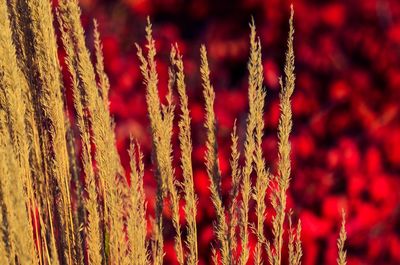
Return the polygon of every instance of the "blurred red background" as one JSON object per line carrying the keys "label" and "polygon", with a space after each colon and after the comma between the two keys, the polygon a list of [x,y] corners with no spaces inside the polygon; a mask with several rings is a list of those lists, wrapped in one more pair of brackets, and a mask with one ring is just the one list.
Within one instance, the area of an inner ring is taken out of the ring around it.
{"label": "blurred red background", "polygon": [[[336,264],[336,240],[340,223],[341,207],[347,211],[348,253],[348,264],[400,264],[400,121],[399,117],[400,83],[400,2],[396,0],[358,0],[338,1],[294,0],[295,18],[295,41],[297,86],[292,102],[294,117],[294,129],[292,135],[292,180],[289,192],[288,206],[303,223],[302,239],[304,250],[303,264]],[[282,74],[288,23],[290,2],[281,0],[216,1],[210,0],[119,0],[80,0],[83,11],[83,22],[89,33],[93,27],[92,18],[99,20],[104,50],[106,70],[111,80],[111,111],[116,121],[117,144],[124,164],[128,165],[126,150],[130,132],[142,143],[146,158],[146,170],[145,182],[150,216],[154,214],[155,182],[152,175],[149,155],[151,144],[145,98],[134,42],[143,44],[146,15],[151,16],[158,53],[158,63],[161,95],[166,94],[168,58],[171,43],[177,42],[183,54],[192,120],[194,177],[198,198],[198,236],[201,264],[209,264],[211,243],[215,244],[212,229],[214,214],[208,190],[208,180],[204,165],[205,130],[203,126],[203,100],[199,77],[199,45],[205,43],[208,49],[213,82],[217,96],[215,105],[218,123],[219,156],[225,190],[229,187],[229,160],[230,134],[234,119],[238,119],[240,137],[244,137],[247,106],[247,68],[249,20],[254,17],[263,47],[263,60],[267,93],[265,120],[266,126],[263,146],[268,164],[275,173],[277,150],[276,129],[279,115],[278,102],[278,77]],[[173,229],[167,221],[165,235],[166,264],[175,264],[173,245]],[[176,169],[179,176],[179,155],[175,155]],[[267,215],[269,221],[272,213],[269,209]],[[89,44],[93,35],[88,34]],[[180,153],[175,143],[176,154]],[[166,208],[165,217],[170,216]]]}

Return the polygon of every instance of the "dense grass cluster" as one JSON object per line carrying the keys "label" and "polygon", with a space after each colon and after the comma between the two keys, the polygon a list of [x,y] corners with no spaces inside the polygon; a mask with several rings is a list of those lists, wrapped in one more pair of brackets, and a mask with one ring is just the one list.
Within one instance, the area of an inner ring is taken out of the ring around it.
{"label": "dense grass cluster", "polygon": [[[165,201],[169,199],[175,233],[175,250],[178,263],[193,265],[198,263],[196,216],[196,196],[193,179],[191,121],[186,91],[183,59],[177,44],[171,47],[168,92],[165,105],[159,98],[156,65],[156,51],[150,20],[146,28],[146,54],[140,46],[136,45],[145,87],[151,130],[154,177],[157,181],[157,200],[154,218],[146,219],[147,206],[143,184],[144,165],[139,143],[132,139],[129,150],[131,173],[129,186],[115,145],[114,124],[109,112],[108,93],[110,84],[104,70],[100,38],[94,20],[94,64],[85,42],[85,33],[80,21],[80,10],[77,0],[60,0],[54,13],[49,0],[9,0],[0,2],[0,220],[0,264],[119,264],[162,264],[164,255],[163,240],[163,210]],[[204,91],[206,146],[205,165],[210,181],[211,200],[215,208],[216,218],[214,229],[216,241],[213,248],[213,260],[215,264],[247,264],[252,254],[255,264],[279,265],[283,263],[283,249],[287,247],[289,265],[301,265],[301,222],[293,227],[290,213],[286,208],[286,193],[289,187],[291,171],[289,138],[292,122],[290,99],[295,87],[293,36],[293,9],[290,19],[284,76],[281,80],[280,105],[281,112],[278,129],[279,148],[278,171],[276,175],[270,173],[263,157],[262,145],[264,124],[263,116],[266,93],[263,87],[263,71],[260,40],[257,36],[254,21],[250,25],[250,52],[248,66],[249,75],[248,86],[249,108],[243,154],[238,149],[239,140],[236,125],[232,128],[231,169],[232,183],[228,205],[224,205],[221,193],[221,175],[219,167],[214,106],[215,93],[211,83],[206,47],[201,47],[200,74]],[[65,54],[65,59],[73,95],[73,119],[68,118],[65,91],[57,50],[56,30],[53,25],[57,25]],[[172,146],[173,126],[177,105],[180,113],[178,119],[181,169],[184,180],[178,182],[172,160]],[[267,189],[271,189],[272,221],[272,237],[267,238],[265,230]],[[339,251],[338,264],[346,264],[344,219],[338,243]],[[179,213],[182,200],[185,214],[186,226],[181,225]],[[249,238],[252,233],[257,237],[255,249],[250,248]],[[249,222],[249,212],[253,210],[255,204],[256,223]]]}

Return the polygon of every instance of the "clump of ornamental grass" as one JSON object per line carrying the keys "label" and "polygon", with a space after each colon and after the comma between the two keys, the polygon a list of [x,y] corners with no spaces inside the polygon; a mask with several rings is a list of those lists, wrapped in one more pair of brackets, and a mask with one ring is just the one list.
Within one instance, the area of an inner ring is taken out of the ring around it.
{"label": "clump of ornamental grass", "polygon": [[[193,179],[191,121],[185,78],[184,60],[176,43],[171,46],[168,88],[165,104],[159,97],[155,41],[152,36],[152,26],[149,19],[146,28],[146,50],[136,44],[146,95],[152,142],[152,159],[157,187],[155,216],[147,220],[147,206],[143,181],[145,169],[140,144],[132,137],[128,151],[130,159],[130,186],[127,181],[115,144],[114,123],[109,111],[108,93],[110,86],[104,67],[101,42],[96,21],[94,21],[94,64],[85,39],[85,33],[80,20],[81,13],[77,0],[60,0],[54,13],[49,0],[11,0],[0,2],[0,220],[0,264],[123,265],[164,264],[163,209],[168,199],[175,233],[174,244],[178,264],[197,265],[199,260],[196,219],[197,211],[197,198]],[[215,239],[212,249],[212,259],[216,265],[247,264],[252,255],[255,264],[281,264],[300,265],[303,252],[301,244],[301,223],[292,224],[291,212],[286,207],[287,193],[291,179],[290,146],[289,138],[292,127],[292,115],[290,99],[295,87],[293,38],[294,32],[292,8],[290,17],[284,75],[280,80],[280,116],[278,128],[278,174],[272,174],[266,164],[262,148],[266,92],[263,85],[263,71],[260,39],[257,35],[254,20],[250,24],[250,51],[248,65],[248,98],[249,110],[246,122],[245,138],[240,140],[235,121],[231,135],[232,146],[230,159],[232,183],[228,205],[223,204],[217,142],[217,118],[214,111],[215,92],[211,81],[206,46],[200,48],[200,73],[205,101],[205,166],[210,182],[211,201],[217,214],[214,225]],[[73,106],[67,108],[65,91],[57,49],[56,31],[60,34],[73,96]],[[178,120],[182,181],[177,180],[172,160],[173,152],[172,140],[174,120]],[[338,265],[346,265],[344,245],[346,238],[344,214],[338,242]],[[265,228],[267,206],[265,202],[267,190],[271,190],[272,238],[267,238]],[[187,226],[182,226],[179,214],[182,200]],[[257,222],[251,223],[248,216],[254,204]],[[252,250],[249,240],[252,233],[257,239],[256,247]],[[288,262],[283,260],[283,249],[288,248]],[[245,146],[242,154],[237,147],[242,140]],[[251,175],[257,176],[253,184]],[[175,117],[178,108],[180,115]],[[242,156],[244,164],[239,163]]]}

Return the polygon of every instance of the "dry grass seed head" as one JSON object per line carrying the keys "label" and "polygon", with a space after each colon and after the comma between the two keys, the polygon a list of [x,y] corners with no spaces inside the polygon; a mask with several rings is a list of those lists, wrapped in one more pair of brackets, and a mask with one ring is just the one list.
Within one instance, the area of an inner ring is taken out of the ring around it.
{"label": "dry grass seed head", "polygon": [[144,168],[143,159],[143,155],[140,149],[139,144],[135,144],[131,136],[130,148],[128,151],[130,157],[131,177],[131,185],[129,194],[130,196],[130,209],[128,214],[127,225],[130,250],[130,260],[136,265],[144,265],[149,264],[149,254],[147,249],[148,243],[146,239],[147,230],[146,211],[147,207],[143,185]]}
{"label": "dry grass seed head", "polygon": [[207,133],[205,162],[210,182],[211,199],[216,212],[217,221],[214,227],[214,231],[221,246],[220,245],[221,260],[223,265],[231,264],[231,259],[229,243],[229,237],[228,239],[229,232],[225,217],[225,209],[223,205],[220,190],[221,173],[219,168],[216,135],[216,120],[214,110],[214,105],[215,93],[210,81],[210,72],[208,64],[207,53],[205,46],[203,44],[200,49],[201,61],[200,70],[202,81],[203,93],[205,100],[205,108],[206,114],[204,127],[207,129]]}
{"label": "dry grass seed head", "polygon": [[344,248],[345,242],[347,238],[345,226],[346,224],[346,217],[345,212],[342,208],[342,221],[340,230],[339,237],[337,241],[338,253],[337,264],[340,265],[346,265],[347,263],[346,258],[347,254]]}
{"label": "dry grass seed head", "polygon": [[281,265],[285,214],[286,208],[286,193],[289,186],[291,169],[290,154],[291,146],[289,141],[289,137],[292,127],[292,115],[290,98],[294,90],[295,83],[294,62],[293,37],[294,33],[293,20],[293,7],[291,7],[291,16],[289,22],[289,34],[287,42],[287,48],[284,72],[285,72],[284,84],[281,78],[280,81],[281,88],[280,97],[280,110],[281,112],[278,127],[278,174],[276,179],[277,185],[272,195],[271,202],[276,214],[273,218],[272,223],[274,237],[273,242],[274,249],[273,256],[273,265]]}
{"label": "dry grass seed head", "polygon": [[179,137],[181,152],[181,166],[183,174],[183,188],[185,196],[185,205],[184,209],[187,222],[187,237],[186,244],[189,250],[187,259],[187,263],[193,265],[198,263],[197,236],[196,218],[197,212],[197,197],[194,190],[192,162],[192,144],[190,126],[190,116],[188,104],[188,98],[186,93],[186,89],[184,71],[183,60],[177,45],[172,46],[171,57],[172,63],[176,69],[176,84],[180,100],[181,114],[179,122]]}

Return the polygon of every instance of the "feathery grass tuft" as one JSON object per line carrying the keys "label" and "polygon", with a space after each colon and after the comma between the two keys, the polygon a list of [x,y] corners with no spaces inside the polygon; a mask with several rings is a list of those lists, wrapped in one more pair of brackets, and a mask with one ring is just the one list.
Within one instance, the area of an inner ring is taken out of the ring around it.
{"label": "feathery grass tuft", "polygon": [[288,252],[289,265],[300,265],[301,263],[301,258],[303,254],[302,251],[301,240],[300,235],[301,237],[301,222],[299,219],[296,230],[292,225],[292,214],[290,211],[288,217],[289,225],[289,229],[288,231],[289,235],[288,250],[289,254]]}
{"label": "feathery grass tuft", "polygon": [[278,127],[278,174],[276,178],[277,187],[272,195],[272,204],[276,214],[273,218],[272,222],[274,239],[273,240],[273,252],[270,250],[267,251],[270,253],[269,258],[273,265],[277,265],[281,264],[282,256],[283,239],[284,229],[284,223],[286,212],[286,203],[287,197],[286,193],[289,186],[291,170],[290,161],[290,156],[291,146],[289,141],[289,137],[292,127],[292,115],[290,98],[293,93],[295,85],[294,60],[293,39],[294,32],[293,21],[293,5],[291,8],[291,14],[289,22],[289,34],[287,44],[286,61],[284,71],[285,75],[284,80],[280,79],[281,92],[280,93],[280,110],[281,112]]}
{"label": "feathery grass tuft", "polygon": [[192,155],[192,144],[190,126],[190,116],[188,104],[188,98],[186,93],[186,89],[184,71],[183,60],[177,45],[172,46],[171,59],[172,57],[172,63],[176,68],[176,84],[180,101],[181,116],[179,122],[179,127],[180,131],[179,136],[181,152],[181,166],[183,173],[183,187],[185,195],[185,205],[184,209],[187,222],[187,237],[186,244],[189,250],[187,261],[188,264],[193,265],[198,264],[197,229],[196,222],[197,208],[196,210],[197,198],[194,188],[192,162],[191,153]]}
{"label": "feathery grass tuft", "polygon": [[220,187],[221,183],[221,173],[219,168],[216,135],[216,120],[214,110],[215,93],[210,81],[210,72],[208,64],[207,53],[205,46],[203,44],[200,49],[201,61],[200,71],[202,80],[203,89],[203,93],[205,100],[205,107],[206,113],[205,122],[205,126],[207,130],[206,153],[206,165],[207,171],[210,181],[211,198],[216,212],[217,221],[214,229],[217,237],[221,245],[220,251],[221,253],[222,264],[225,265],[231,264],[231,259],[228,234],[229,232],[225,216],[225,208],[223,205]]}
{"label": "feathery grass tuft", "polygon": [[147,206],[143,184],[144,170],[143,157],[143,153],[141,152],[139,144],[135,144],[131,138],[129,153],[130,159],[131,175],[130,200],[128,220],[127,221],[130,250],[129,258],[132,263],[136,265],[144,265],[149,264],[148,242],[146,239],[147,230],[146,213]]}
{"label": "feathery grass tuft", "polygon": [[344,249],[345,242],[347,237],[346,233],[345,224],[346,226],[346,221],[345,219],[346,215],[343,209],[342,211],[342,221],[340,230],[339,237],[337,241],[338,253],[337,264],[340,265],[346,265],[347,263],[346,258],[347,254],[345,250]]}

